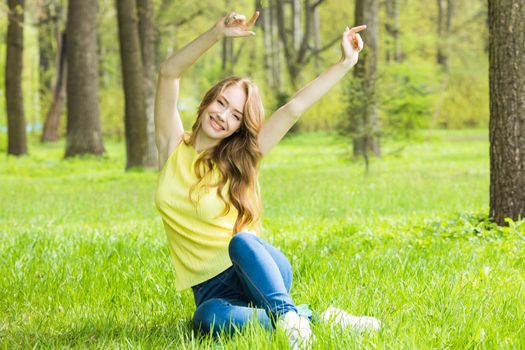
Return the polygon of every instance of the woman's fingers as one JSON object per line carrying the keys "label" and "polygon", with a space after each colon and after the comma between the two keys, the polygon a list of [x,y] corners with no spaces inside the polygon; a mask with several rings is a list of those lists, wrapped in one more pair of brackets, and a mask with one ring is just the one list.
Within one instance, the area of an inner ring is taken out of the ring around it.
{"label": "woman's fingers", "polygon": [[247,23],[248,28],[249,27],[253,25],[256,21],[259,16],[259,11],[256,11],[251,18]]}
{"label": "woman's fingers", "polygon": [[354,27],[350,29],[349,27],[346,27],[345,32],[351,44],[354,49],[360,51],[363,47],[363,42],[359,34],[357,33],[367,28],[366,24],[360,26]]}
{"label": "woman's fingers", "polygon": [[357,33],[367,28],[367,26],[365,25],[359,25],[361,26],[354,27],[350,29],[350,32],[353,34]]}
{"label": "woman's fingers", "polygon": [[238,14],[234,12],[227,16],[225,21],[224,22],[226,26],[244,26],[248,28],[254,24],[259,16],[259,12],[257,10],[248,22],[247,20],[246,22],[246,17],[244,15]]}

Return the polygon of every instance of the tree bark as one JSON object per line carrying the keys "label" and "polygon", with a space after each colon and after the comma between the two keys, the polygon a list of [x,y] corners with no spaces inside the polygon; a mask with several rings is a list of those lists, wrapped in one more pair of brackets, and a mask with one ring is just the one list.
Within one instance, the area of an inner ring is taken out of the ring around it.
{"label": "tree bark", "polygon": [[386,0],[385,2],[387,18],[386,19],[385,27],[387,35],[386,50],[386,61],[388,62],[392,61],[399,62],[402,60],[402,54],[400,44],[399,36],[400,32],[399,25],[399,0]]}
{"label": "tree bark", "polygon": [[99,79],[96,28],[96,20],[98,9],[97,0],[71,0],[68,7],[67,36],[67,60],[68,64],[67,85],[67,140],[65,157],[70,157],[81,154],[88,153],[99,155],[104,152],[104,148],[99,118],[98,87]]}
{"label": "tree bark", "polygon": [[135,0],[116,0],[119,34],[122,73],[125,96],[125,126],[127,157],[126,169],[133,167],[144,167],[147,151],[147,127],[146,108],[144,92],[144,71],[139,40],[137,11]]}
{"label": "tree bark", "polygon": [[500,225],[506,225],[505,218],[510,218],[514,221],[525,218],[525,3],[521,0],[488,0],[489,20],[489,67],[490,109],[490,215],[493,220]]}
{"label": "tree bark", "polygon": [[155,142],[154,121],[154,103],[155,83],[156,59],[156,43],[155,30],[153,20],[153,5],[151,0],[137,0],[137,8],[139,20],[139,31],[142,60],[144,71],[144,91],[146,108],[147,130],[147,147],[145,161],[145,166],[153,168],[157,168],[158,156]]}
{"label": "tree bark", "polygon": [[448,71],[448,45],[449,35],[453,11],[453,7],[452,0],[446,0],[446,15],[444,7],[445,0],[437,0],[438,10],[438,37],[436,59],[437,63],[442,66],[445,71]]}
{"label": "tree bark", "polygon": [[278,12],[276,2],[278,0],[274,0],[270,2],[272,4],[269,10],[270,16],[270,35],[271,55],[272,75],[275,86],[275,91],[277,95],[282,94],[283,90],[282,68],[281,59],[281,43],[279,39],[279,29],[276,20]]}
{"label": "tree bark", "polygon": [[7,34],[6,40],[7,44],[6,53],[5,78],[5,88],[8,134],[8,146],[7,153],[18,156],[27,154],[26,126],[24,116],[22,83],[23,51],[24,45],[23,38],[24,16],[24,0],[8,0],[9,16]]}
{"label": "tree bark", "polygon": [[355,11],[355,24],[367,24],[367,29],[362,34],[365,45],[364,49],[360,54],[359,62],[353,69],[353,73],[355,81],[353,85],[361,98],[353,98],[356,96],[350,96],[351,100],[349,111],[350,115],[350,130],[353,137],[353,152],[355,157],[363,156],[367,162],[368,158],[368,151],[372,151],[376,156],[380,156],[379,121],[375,84],[377,79],[377,68],[378,56],[377,52],[378,34],[378,5],[377,0],[357,0]]}
{"label": "tree bark", "polygon": [[314,60],[316,75],[319,75],[322,69],[319,51],[321,47],[321,23],[320,14],[318,6],[314,6],[311,18],[311,22],[312,21],[310,25],[312,29],[313,35],[313,47],[315,60]]}
{"label": "tree bark", "polygon": [[[308,64],[309,60],[314,57],[318,57],[319,53],[329,48],[334,44],[340,41],[340,36],[324,47],[320,48],[315,48],[315,35],[317,35],[314,30],[315,16],[318,6],[325,0],[309,1],[304,1],[304,17],[303,15],[304,30],[300,30],[301,26],[299,25],[301,18],[300,14],[298,10],[301,6],[299,1],[275,0],[274,5],[276,14],[275,18],[277,22],[278,36],[281,41],[286,65],[293,90],[297,90],[302,85],[301,78],[301,74],[304,66]],[[286,6],[291,5],[291,24],[288,22]]]}
{"label": "tree bark", "polygon": [[48,112],[46,115],[43,131],[41,138],[41,142],[56,141],[59,139],[59,134],[60,118],[63,108],[65,100],[65,80],[67,76],[67,67],[66,54],[67,50],[66,41],[66,34],[64,31],[59,37],[57,48],[57,75],[54,90],[52,103]]}

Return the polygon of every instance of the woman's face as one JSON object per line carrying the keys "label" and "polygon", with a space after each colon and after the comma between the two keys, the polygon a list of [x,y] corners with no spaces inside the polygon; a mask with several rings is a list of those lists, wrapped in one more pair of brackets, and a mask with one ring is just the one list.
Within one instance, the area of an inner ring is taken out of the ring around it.
{"label": "woman's face", "polygon": [[241,127],[243,118],[244,118],[243,111],[247,96],[244,91],[240,86],[233,84],[224,89],[218,96],[203,112],[202,121],[202,129],[207,136],[213,139],[223,139],[233,134]]}

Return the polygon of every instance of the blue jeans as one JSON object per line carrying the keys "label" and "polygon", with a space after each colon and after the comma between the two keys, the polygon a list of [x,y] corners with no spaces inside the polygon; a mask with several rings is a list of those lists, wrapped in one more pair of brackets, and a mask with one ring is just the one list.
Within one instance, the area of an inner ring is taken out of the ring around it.
{"label": "blue jeans", "polygon": [[266,328],[271,329],[275,320],[290,310],[298,312],[289,294],[292,280],[292,273],[290,264],[283,254],[268,243],[251,233],[239,232],[231,240],[229,246],[229,253],[233,266],[211,279],[192,287],[196,308],[193,320],[194,326],[204,333],[211,333],[216,335],[222,332],[230,334],[246,325],[250,321],[257,321]]}

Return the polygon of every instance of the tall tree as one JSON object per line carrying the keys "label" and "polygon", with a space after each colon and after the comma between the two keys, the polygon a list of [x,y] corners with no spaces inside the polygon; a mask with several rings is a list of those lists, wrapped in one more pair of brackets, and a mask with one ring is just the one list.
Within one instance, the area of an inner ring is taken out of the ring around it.
{"label": "tall tree", "polygon": [[271,1],[255,0],[255,8],[260,14],[258,21],[256,22],[256,26],[259,26],[263,32],[264,58],[264,67],[267,85],[273,93],[277,96],[282,93],[281,67],[280,63],[278,31],[276,24],[275,17],[276,11],[275,0]]}
{"label": "tall tree", "polygon": [[8,0],[9,15],[7,35],[6,40],[7,44],[5,72],[5,86],[8,132],[8,148],[7,153],[17,156],[27,154],[26,127],[24,116],[22,84],[21,85],[22,75],[23,50],[24,46],[23,37],[24,15],[24,0]]}
{"label": "tall tree", "polygon": [[[67,71],[66,56],[66,35],[64,26],[65,20],[65,6],[63,6],[62,1],[52,0],[48,0],[41,3],[41,17],[38,30],[39,34],[40,58],[40,63],[41,73],[46,78],[41,80],[41,89],[52,90],[52,100],[46,115],[43,130],[41,137],[41,142],[54,141],[58,140],[59,136],[60,117],[62,113],[65,102],[66,73]],[[50,75],[41,72],[48,70],[51,61],[54,61],[55,71],[52,87]]]}
{"label": "tall tree", "polygon": [[[450,30],[453,11],[453,5],[452,0],[437,0],[438,10],[438,33],[437,52],[436,57],[437,63],[441,65],[446,72],[448,69],[448,48],[449,34]],[[446,4],[446,11],[445,8],[445,2]]]}
{"label": "tall tree", "polygon": [[65,158],[85,153],[102,154],[104,149],[99,117],[98,88],[99,81],[96,28],[96,20],[98,9],[98,0],[71,0],[68,7],[67,34],[67,59],[68,63],[67,86],[67,140]]}
{"label": "tall tree", "polygon": [[154,23],[153,24],[154,17],[152,0],[137,0],[137,8],[139,23],[139,31],[141,54],[144,71],[144,94],[145,98],[147,126],[146,130],[147,134],[147,144],[144,165],[148,167],[157,168],[158,156],[155,142],[154,125],[154,105],[156,60],[156,39]]}
{"label": "tall tree", "polygon": [[504,225],[506,217],[516,220],[525,218],[525,3],[521,0],[489,0],[488,4],[489,12],[489,62],[490,110],[490,215],[497,224]]}
{"label": "tall tree", "polygon": [[147,153],[147,127],[146,108],[144,90],[144,72],[139,38],[137,10],[135,0],[116,0],[119,34],[122,74],[125,96],[125,126],[127,157],[126,168],[137,167],[144,167]]}
{"label": "tall tree", "polygon": [[56,76],[54,85],[52,102],[46,115],[41,140],[42,142],[58,140],[59,136],[60,116],[62,112],[65,100],[65,81],[67,74],[66,51],[67,53],[66,44],[66,34],[64,31],[57,40],[57,49]]}
{"label": "tall tree", "polygon": [[[338,36],[322,48],[316,48],[315,43],[315,38],[316,34],[314,29],[316,8],[325,0],[306,0],[301,9],[301,2],[298,0],[289,1],[283,0],[275,0],[276,15],[279,37],[281,41],[287,69],[289,74],[291,84],[293,89],[297,90],[301,84],[301,73],[304,66],[309,63],[310,59],[317,56],[321,52],[327,49],[340,40],[340,36]],[[292,15],[290,19],[291,24],[290,26],[286,16],[286,5],[291,5],[291,11]],[[304,17],[303,26],[301,26],[301,18]],[[300,17],[301,10],[305,15]]]}
{"label": "tall tree", "polygon": [[402,54],[401,50],[399,37],[400,33],[399,20],[399,0],[385,0],[386,13],[385,26],[387,36],[386,41],[386,62],[394,61],[399,62],[402,58]]}
{"label": "tall tree", "polygon": [[363,50],[360,55],[360,62],[353,69],[353,73],[354,79],[351,83],[350,90],[348,96],[350,100],[349,109],[349,123],[348,127],[353,140],[353,153],[354,157],[363,156],[368,167],[368,151],[372,151],[376,156],[380,156],[379,127],[379,119],[376,92],[377,69],[378,55],[377,49],[378,37],[378,4],[377,0],[357,0],[355,8],[355,25],[366,24],[368,28],[362,33],[365,45]]}

